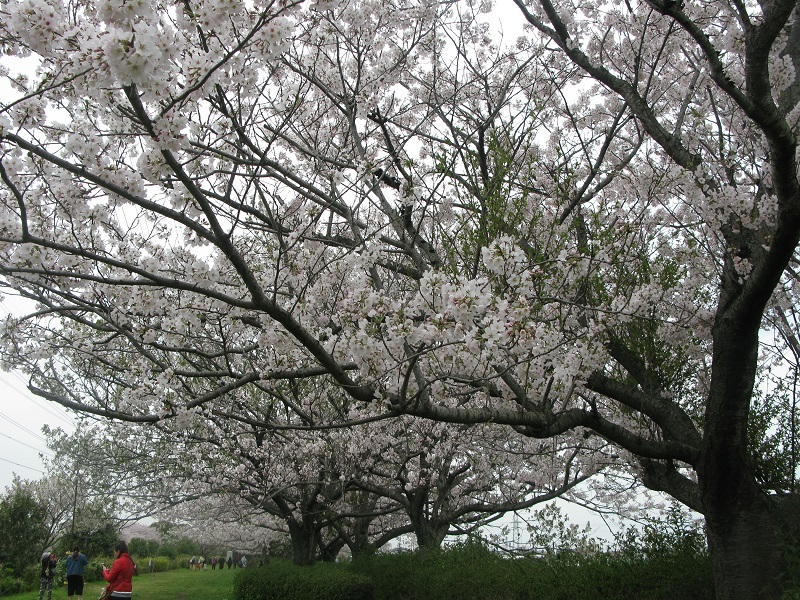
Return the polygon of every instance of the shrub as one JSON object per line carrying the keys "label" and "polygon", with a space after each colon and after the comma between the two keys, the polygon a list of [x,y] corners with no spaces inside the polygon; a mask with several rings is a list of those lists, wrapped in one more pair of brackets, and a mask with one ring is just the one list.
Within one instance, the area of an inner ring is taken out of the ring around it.
{"label": "shrub", "polygon": [[239,600],[315,600],[322,598],[329,600],[374,600],[373,586],[368,577],[353,572],[345,566],[325,563],[310,567],[299,567],[287,561],[277,559],[264,566],[239,570],[234,577],[234,599]]}
{"label": "shrub", "polygon": [[361,558],[354,563],[353,569],[371,578],[375,586],[375,597],[384,600],[426,600],[430,598],[469,600],[513,600],[534,597],[531,593],[533,572],[522,566],[522,562],[504,558],[492,552],[480,543],[470,541],[443,549],[427,549],[414,553],[378,554]]}
{"label": "shrub", "polygon": [[[176,560],[171,559],[165,556],[152,557],[152,572],[162,572],[179,568]],[[140,574],[148,572],[148,559],[144,558],[136,564],[139,566],[139,572]]]}
{"label": "shrub", "polygon": [[684,551],[649,557],[608,554],[584,556],[574,552],[545,558],[504,558],[478,543],[469,542],[446,549],[413,553],[385,554],[363,557],[352,566],[354,570],[371,578],[375,586],[375,598],[379,600],[427,600],[431,598],[469,600],[537,600],[544,598],[556,600],[711,600],[714,596],[710,563],[707,556]]}
{"label": "shrub", "polygon": [[0,565],[0,597],[20,593],[29,589],[21,578],[15,577],[13,573],[13,569]]}
{"label": "shrub", "polygon": [[40,578],[40,564],[32,564],[25,567],[22,573],[21,578],[26,589],[38,589]]}

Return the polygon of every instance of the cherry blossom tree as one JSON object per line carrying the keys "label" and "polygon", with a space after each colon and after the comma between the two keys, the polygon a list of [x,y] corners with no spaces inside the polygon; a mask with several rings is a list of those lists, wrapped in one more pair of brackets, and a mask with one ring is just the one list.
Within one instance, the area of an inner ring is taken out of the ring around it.
{"label": "cherry blossom tree", "polygon": [[[520,435],[511,443],[504,432],[493,427],[445,425],[399,417],[353,428],[317,431],[311,414],[303,421],[291,426],[289,417],[280,427],[262,420],[249,423],[213,417],[180,434],[160,425],[144,427],[136,424],[106,428],[107,441],[94,430],[82,430],[70,437],[62,435],[52,446],[82,464],[83,478],[93,489],[120,496],[126,513],[132,516],[163,515],[202,528],[215,521],[225,529],[228,523],[252,522],[254,529],[282,531],[291,539],[295,563],[308,564],[319,558],[331,561],[346,544],[353,555],[381,547],[402,534],[414,532],[419,546],[438,547],[446,535],[470,532],[510,511],[521,510],[563,494],[595,473],[581,466],[579,456],[600,453],[603,448],[558,448],[549,442],[528,442]],[[273,398],[246,403],[253,420],[259,409],[268,414]]]}
{"label": "cherry blossom tree", "polygon": [[[419,547],[439,547],[447,535],[471,533],[512,511],[523,510],[563,495],[595,473],[592,469],[585,472],[579,458],[585,448],[558,448],[547,442],[532,442],[518,436],[509,440],[506,432],[493,427],[454,425],[406,419],[399,419],[390,429],[370,438],[374,440],[384,439],[386,445],[378,450],[378,460],[360,462],[359,472],[351,473],[353,486],[391,500],[405,511],[407,519],[395,534],[413,532]],[[592,447],[598,455],[603,450]]]}
{"label": "cherry blossom tree", "polygon": [[[666,491],[705,515],[718,598],[745,598],[774,592],[782,544],[797,541],[797,498],[794,494],[766,496],[754,468],[755,460],[748,429],[758,392],[759,336],[768,314],[793,304],[794,275],[791,266],[799,238],[796,151],[796,7],[794,2],[716,3],[700,6],[658,0],[629,4],[610,11],[583,5],[578,12],[549,2],[516,3],[529,24],[552,41],[553,49],[599,86],[606,100],[595,99],[599,106],[615,103],[635,118],[654,158],[631,192],[651,183],[650,173],[679,177],[669,195],[659,202],[662,220],[673,223],[676,243],[668,245],[684,254],[683,264],[701,265],[690,254],[708,254],[706,272],[711,286],[691,286],[709,300],[694,299],[706,314],[696,313],[700,345],[706,348],[694,409],[681,403],[658,365],[650,361],[635,341],[608,334],[605,345],[612,363],[588,375],[587,388],[647,415],[661,430],[658,443],[685,447],[686,456],[676,447],[662,454],[639,452],[646,485]],[[677,230],[688,225],[691,240]],[[584,202],[579,189],[573,207]],[[681,463],[691,466],[688,479]],[[668,260],[676,255],[671,250],[662,256]],[[691,361],[678,352],[682,363]]]}
{"label": "cherry blossom tree", "polygon": [[255,515],[248,504],[235,496],[205,495],[205,496],[177,504],[166,509],[159,514],[172,524],[169,535],[171,539],[189,539],[210,551],[214,550],[227,549],[246,553],[252,559],[251,554],[260,553],[264,548],[268,548],[274,543],[282,543],[285,539],[285,535],[278,520],[265,514]]}
{"label": "cherry blossom tree", "polygon": [[[758,478],[753,433],[760,382],[775,374],[761,353],[761,336],[780,323],[787,341],[797,328],[780,314],[796,303],[795,253],[800,232],[796,149],[795,1],[685,3],[655,0],[609,4],[516,0],[514,18],[530,25],[512,47],[483,15],[490,3],[383,0],[241,3],[213,0],[157,2],[23,0],[2,5],[0,27],[6,77],[15,90],[0,109],[0,273],[7,290],[36,302],[36,310],[6,320],[1,337],[4,363],[29,373],[31,391],[76,411],[178,432],[225,421],[268,428],[312,417],[310,427],[361,426],[403,414],[454,425],[490,424],[506,434],[591,450],[594,438],[615,446],[624,465],[650,489],[663,491],[705,516],[719,599],[775,596],[783,547],[798,540],[796,475],[776,494]],[[36,60],[35,75],[20,75],[13,57]],[[588,473],[606,456],[587,452],[577,457]],[[274,398],[272,411],[263,411],[263,397]]]}

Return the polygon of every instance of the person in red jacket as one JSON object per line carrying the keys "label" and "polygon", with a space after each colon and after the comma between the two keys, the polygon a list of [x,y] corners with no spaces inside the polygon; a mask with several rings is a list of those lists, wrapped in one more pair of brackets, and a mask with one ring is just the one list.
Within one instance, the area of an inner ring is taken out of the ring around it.
{"label": "person in red jacket", "polygon": [[112,593],[108,597],[112,600],[130,600],[132,597],[132,577],[135,569],[134,564],[128,552],[127,546],[124,541],[120,541],[114,548],[114,562],[110,570],[104,563],[102,572],[104,578],[108,583],[106,589]]}

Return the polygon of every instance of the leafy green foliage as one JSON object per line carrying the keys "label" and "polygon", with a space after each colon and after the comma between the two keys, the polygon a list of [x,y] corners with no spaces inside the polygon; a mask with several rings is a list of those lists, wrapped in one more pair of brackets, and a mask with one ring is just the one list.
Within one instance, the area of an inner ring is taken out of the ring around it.
{"label": "leafy green foliage", "polygon": [[15,575],[12,569],[0,565],[0,597],[16,594],[21,592],[28,588],[24,580],[16,576]]}
{"label": "leafy green foliage", "polygon": [[110,524],[106,524],[96,528],[78,530],[66,536],[60,540],[56,547],[56,552],[60,557],[64,556],[66,552],[71,550],[77,545],[82,553],[88,557],[97,556],[102,554],[107,555],[111,553],[114,546],[120,539],[120,531],[117,526]]}
{"label": "leafy green foliage", "polygon": [[576,552],[582,555],[594,554],[601,550],[602,546],[600,541],[590,536],[590,529],[588,523],[582,530],[575,524],[571,523],[556,504],[548,504],[542,509],[532,512],[528,527],[529,540],[532,547],[538,551],[555,555],[568,551]]}
{"label": "leafy green foliage", "polygon": [[434,598],[441,599],[488,600],[499,598],[510,599],[526,598],[527,590],[532,589],[531,573],[522,567],[522,562],[505,559],[479,543],[470,541],[447,549],[432,549],[415,553],[384,554],[374,555],[356,563],[354,567],[357,571],[369,575],[375,584],[376,598],[389,600]]}
{"label": "leafy green foliage", "polygon": [[338,564],[321,563],[314,567],[299,567],[283,560],[273,560],[269,565],[253,569],[243,569],[238,571],[234,579],[234,598],[238,600],[308,600],[322,598],[329,600],[373,600],[373,585],[366,576],[351,571]]}
{"label": "leafy green foliage", "polygon": [[557,600],[638,600],[713,599],[711,567],[707,556],[680,550],[683,546],[679,543],[667,544],[672,549],[659,556],[648,552],[583,555],[576,553],[564,553],[543,558],[506,558],[477,543],[471,542],[440,551],[377,555],[355,563],[354,569],[369,576],[375,584],[375,598],[381,600],[421,600],[436,599],[493,600],[499,598],[514,600],[540,599]]}
{"label": "leafy green foliage", "polygon": [[680,555],[699,560],[707,556],[706,538],[702,529],[680,506],[674,505],[669,508],[665,517],[648,521],[641,530],[630,528],[617,537],[618,553],[624,558],[632,560],[649,560],[664,556],[675,556]]}
{"label": "leafy green foliage", "polygon": [[132,538],[128,544],[128,548],[131,555],[135,555],[143,557],[148,556],[156,556],[158,553],[160,545],[158,541],[154,540],[148,540],[141,538]]}
{"label": "leafy green foliage", "polygon": [[786,376],[773,382],[769,394],[755,389],[752,407],[748,420],[748,441],[757,479],[762,487],[775,493],[789,493],[796,488],[798,465],[800,461],[797,430],[798,416],[798,381],[800,375],[794,367]]}
{"label": "leafy green foliage", "polygon": [[47,515],[44,509],[29,492],[18,485],[7,490],[6,494],[0,501],[0,562],[10,568],[15,577],[20,577],[27,566],[38,562],[48,538],[48,531],[45,520]]}

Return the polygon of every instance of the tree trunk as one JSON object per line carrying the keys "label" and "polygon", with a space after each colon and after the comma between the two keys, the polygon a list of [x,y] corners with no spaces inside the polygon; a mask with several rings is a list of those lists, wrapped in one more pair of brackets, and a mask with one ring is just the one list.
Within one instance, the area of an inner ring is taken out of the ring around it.
{"label": "tree trunk", "polygon": [[349,545],[351,555],[354,560],[358,557],[374,553],[375,549],[369,534],[370,525],[375,518],[374,517],[357,517],[354,523],[353,530]]}
{"label": "tree trunk", "polygon": [[335,562],[340,552],[345,545],[345,540],[339,536],[327,544],[323,544],[320,550],[320,560],[324,562]]}
{"label": "tree trunk", "polygon": [[357,543],[353,544],[350,548],[352,559],[355,560],[361,557],[375,554],[376,548],[371,544],[367,541]]}
{"label": "tree trunk", "polygon": [[[714,573],[716,600],[754,600],[780,598],[778,577],[783,569],[783,554],[796,528],[792,526],[794,510],[784,510],[780,499],[766,495],[757,481],[748,438],[748,426],[758,363],[759,329],[767,296],[758,296],[759,303],[754,301],[756,293],[743,287],[732,265],[731,253],[726,258],[718,309],[713,329],[713,347],[712,374],[706,408],[702,457],[697,470],[707,528],[707,534]],[[754,240],[742,238],[742,242],[753,244]]]}
{"label": "tree trunk", "polygon": [[303,566],[308,565],[313,565],[316,560],[316,555],[319,539],[319,532],[316,526],[298,522],[294,520],[289,520],[288,524],[293,552],[293,560],[294,564]]}
{"label": "tree trunk", "polygon": [[447,534],[449,528],[449,524],[441,525],[432,523],[431,521],[425,519],[423,515],[417,518],[412,518],[412,521],[417,542],[419,548],[435,549],[440,548],[443,541]]}
{"label": "tree trunk", "polygon": [[784,568],[783,557],[786,545],[789,541],[789,532],[782,525],[783,519],[771,498],[761,496],[748,506],[739,508],[728,515],[710,515],[706,518],[709,547],[713,568],[717,600],[743,600],[776,599],[781,597],[779,576]]}

